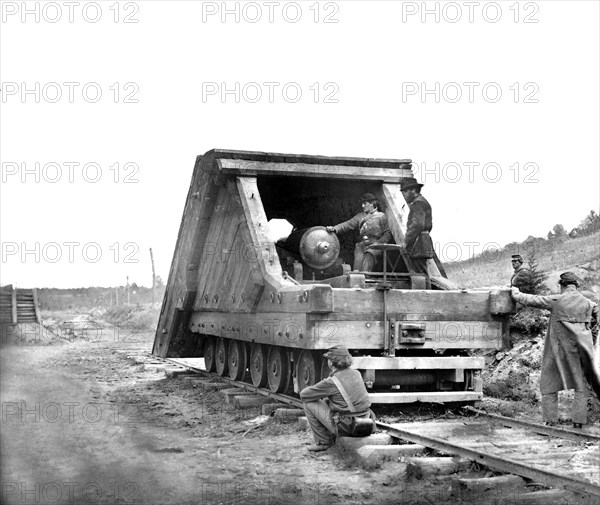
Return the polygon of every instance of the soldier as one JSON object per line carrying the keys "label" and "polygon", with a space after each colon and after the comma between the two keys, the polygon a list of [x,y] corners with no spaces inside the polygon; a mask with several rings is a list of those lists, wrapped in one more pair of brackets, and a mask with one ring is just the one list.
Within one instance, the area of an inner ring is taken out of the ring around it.
{"label": "soldier", "polygon": [[511,262],[514,272],[511,278],[511,287],[517,287],[521,292],[528,293],[532,293],[531,278],[531,271],[527,268],[523,266],[523,257],[519,254],[513,254],[511,258]]}
{"label": "soldier", "polygon": [[372,272],[375,266],[376,259],[382,255],[382,250],[375,250],[368,248],[373,244],[381,243],[384,244],[389,242],[391,238],[391,233],[388,226],[387,218],[382,211],[381,213],[379,200],[371,193],[364,193],[361,198],[363,212],[359,213],[349,220],[334,226],[326,226],[328,232],[339,234],[355,229],[359,230],[361,240],[355,245],[353,269],[365,272]]}
{"label": "soldier", "polygon": [[410,209],[408,217],[406,234],[403,246],[410,258],[416,272],[427,274],[427,260],[434,257],[433,244],[430,236],[430,232],[432,228],[432,209],[430,203],[420,194],[423,184],[418,183],[415,178],[403,178],[401,181],[401,192]]}
{"label": "soldier", "polygon": [[[330,349],[323,356],[328,359],[328,365],[332,371],[329,377],[312,386],[303,389],[300,393],[300,397],[304,402],[304,410],[313,434],[315,444],[308,447],[308,451],[317,452],[324,451],[332,447],[338,435],[363,436],[370,435],[374,423],[369,422],[373,414],[370,410],[371,402],[361,375],[359,371],[351,368],[352,358],[346,347],[339,345]],[[360,433],[356,432],[357,420],[362,425],[366,424],[372,426],[368,431]]]}
{"label": "soldier", "polygon": [[543,353],[540,387],[542,395],[542,418],[547,425],[555,425],[558,421],[558,391],[566,389],[575,389],[575,394],[572,418],[573,428],[580,428],[587,423],[587,378],[595,392],[600,398],[600,378],[593,362],[593,347],[590,326],[593,320],[597,321],[598,313],[598,306],[578,292],[579,280],[572,272],[564,272],[560,277],[561,294],[556,295],[542,296],[520,293],[518,288],[512,286],[512,296],[515,301],[523,305],[552,310]]}

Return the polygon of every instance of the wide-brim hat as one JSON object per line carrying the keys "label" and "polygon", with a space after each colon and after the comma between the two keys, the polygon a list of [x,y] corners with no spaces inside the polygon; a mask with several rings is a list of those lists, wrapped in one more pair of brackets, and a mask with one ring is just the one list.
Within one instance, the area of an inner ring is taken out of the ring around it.
{"label": "wide-brim hat", "polygon": [[400,179],[400,185],[401,183],[400,191],[404,191],[415,187],[420,188],[424,186],[424,184],[418,183],[418,181],[414,178],[410,177],[408,178],[404,178]]}
{"label": "wide-brim hat", "polygon": [[345,346],[341,345],[338,345],[331,348],[324,354],[323,353],[323,357],[327,358],[336,357],[351,357],[351,356],[348,350]]}
{"label": "wide-brim hat", "polygon": [[560,279],[561,283],[566,284],[572,283],[578,286],[581,284],[581,280],[575,273],[568,271],[561,274],[560,275]]}

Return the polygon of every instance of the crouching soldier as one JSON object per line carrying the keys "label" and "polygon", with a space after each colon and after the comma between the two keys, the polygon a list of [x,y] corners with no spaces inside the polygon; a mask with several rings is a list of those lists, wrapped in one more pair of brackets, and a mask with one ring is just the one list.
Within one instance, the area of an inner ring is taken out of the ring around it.
{"label": "crouching soldier", "polygon": [[351,368],[352,358],[346,347],[339,345],[330,349],[323,356],[328,359],[328,365],[332,370],[329,377],[312,386],[306,388],[300,392],[300,397],[304,402],[304,410],[314,437],[315,445],[309,446],[308,451],[318,452],[326,450],[333,446],[338,435],[345,436],[367,436],[371,434],[374,428],[373,414],[370,409],[371,403],[361,375],[359,371]]}

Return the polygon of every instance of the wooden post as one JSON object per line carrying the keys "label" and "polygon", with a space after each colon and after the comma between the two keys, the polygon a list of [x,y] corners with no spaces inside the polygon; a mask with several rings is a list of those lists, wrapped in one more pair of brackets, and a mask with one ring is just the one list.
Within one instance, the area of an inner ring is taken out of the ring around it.
{"label": "wooden post", "polygon": [[119,305],[118,294],[118,287],[115,287],[115,306],[118,306]]}
{"label": "wooden post", "polygon": [[127,275],[126,280],[126,287],[127,301],[127,305],[130,305],[130,297],[129,282],[129,278]]}
{"label": "wooden post", "polygon": [[39,303],[37,295],[37,290],[38,289],[34,288],[32,289],[34,308],[36,321],[39,325],[41,323],[41,319]]}
{"label": "wooden post", "polygon": [[155,268],[154,264],[152,248],[149,248],[152,270],[152,307],[154,307],[155,301]]}
{"label": "wooden post", "polygon": [[12,323],[14,324],[18,323],[17,316],[17,291],[15,287],[13,290],[12,288]]}

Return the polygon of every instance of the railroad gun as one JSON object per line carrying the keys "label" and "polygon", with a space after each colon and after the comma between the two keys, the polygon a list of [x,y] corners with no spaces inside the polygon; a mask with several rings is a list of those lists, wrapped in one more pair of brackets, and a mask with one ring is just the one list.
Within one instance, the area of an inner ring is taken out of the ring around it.
{"label": "railroad gun", "polygon": [[[508,336],[508,315],[514,310],[509,290],[463,290],[447,279],[439,259],[428,260],[428,276],[414,272],[411,261],[400,246],[405,233],[403,199],[399,189],[400,178],[413,176],[410,160],[365,159],[219,150],[212,150],[197,158],[180,227],[152,353],[161,357],[203,357],[208,370],[278,392],[297,392],[329,375],[327,360],[321,358],[324,350],[341,343],[353,354],[353,366],[361,371],[373,403],[440,402],[476,402],[482,398],[481,372],[485,358],[471,355],[473,349],[501,349]],[[356,236],[349,233],[338,237],[323,226],[342,222],[356,214],[361,194],[371,192],[383,203],[394,243],[378,245],[383,251],[374,272],[351,271]],[[286,220],[293,232],[280,240],[272,234],[275,220]]]}

